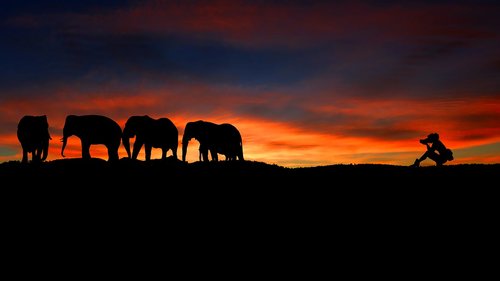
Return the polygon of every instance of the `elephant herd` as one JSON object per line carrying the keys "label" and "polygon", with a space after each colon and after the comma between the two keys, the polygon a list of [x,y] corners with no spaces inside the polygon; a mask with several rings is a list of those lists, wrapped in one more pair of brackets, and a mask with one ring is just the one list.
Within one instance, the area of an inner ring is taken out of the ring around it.
{"label": "elephant herd", "polygon": [[[167,150],[171,150],[173,157],[177,160],[178,136],[178,129],[170,119],[166,118],[154,119],[147,115],[141,116],[132,116],[127,120],[123,131],[117,122],[108,117],[101,115],[68,115],[65,120],[63,131],[61,154],[64,158],[64,152],[69,137],[74,136],[80,138],[83,159],[90,159],[90,146],[94,144],[101,144],[106,146],[108,154],[108,161],[114,161],[119,159],[118,150],[122,143],[129,158],[136,159],[143,145],[144,146],[146,162],[150,160],[152,148],[160,148],[162,152],[162,159],[166,159]],[[218,161],[218,154],[225,155],[226,160],[244,160],[241,135],[237,128],[230,123],[218,124],[207,121],[200,120],[186,123],[182,140],[182,161],[186,161],[187,150],[189,141],[194,138],[199,142],[199,161],[209,161],[208,155],[209,151],[212,161]],[[28,163],[28,153],[32,153],[32,162],[44,161],[47,157],[50,137],[47,115],[37,116],[25,115],[18,123],[17,136],[23,150],[22,163]],[[130,140],[134,136],[135,140],[132,152],[130,150]]]}

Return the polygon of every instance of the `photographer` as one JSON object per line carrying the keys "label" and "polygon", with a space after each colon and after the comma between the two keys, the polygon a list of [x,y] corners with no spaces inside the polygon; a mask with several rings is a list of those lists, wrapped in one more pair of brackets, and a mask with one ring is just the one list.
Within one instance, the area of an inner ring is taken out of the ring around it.
{"label": "photographer", "polygon": [[411,167],[419,167],[421,162],[427,158],[431,159],[431,160],[435,161],[437,166],[441,166],[445,163],[454,159],[451,149],[446,148],[444,144],[439,140],[439,134],[435,133],[430,133],[426,139],[421,139],[419,143],[427,145],[427,151],[411,165]]}

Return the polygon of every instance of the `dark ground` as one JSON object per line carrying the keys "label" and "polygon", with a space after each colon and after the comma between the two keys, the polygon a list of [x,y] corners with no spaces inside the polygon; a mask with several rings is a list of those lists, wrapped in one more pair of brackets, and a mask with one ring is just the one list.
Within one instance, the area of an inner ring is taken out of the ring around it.
{"label": "dark ground", "polygon": [[398,205],[403,208],[416,205],[418,210],[427,205],[444,206],[448,204],[464,204],[475,205],[484,200],[493,200],[498,197],[490,195],[496,191],[500,177],[500,164],[472,164],[419,167],[420,168],[380,164],[332,165],[307,168],[290,168],[253,161],[235,162],[186,163],[172,159],[146,161],[123,159],[113,163],[95,158],[86,161],[81,159],[61,159],[36,164],[32,163],[22,164],[18,161],[0,163],[1,192],[37,202],[42,198],[49,201],[65,198],[59,202],[111,204],[129,204],[148,208],[154,206],[192,205],[210,207],[229,204],[236,208],[240,206],[288,206],[313,208],[346,206],[379,207]]}
{"label": "dark ground", "polygon": [[[277,259],[300,268],[309,263],[314,267],[331,266],[329,258],[336,258],[340,267],[348,266],[354,272],[361,270],[358,266],[364,259],[363,268],[381,262],[392,273],[395,267],[409,270],[405,274],[435,267],[447,272],[452,269],[442,264],[451,261],[455,265],[466,266],[469,258],[478,256],[476,249],[489,249],[497,217],[500,164],[488,165],[479,164],[413,168],[401,166],[368,164],[352,165],[336,165],[308,168],[289,168],[258,162],[183,163],[170,159],[147,162],[124,159],[112,164],[100,159],[65,159],[35,164],[22,164],[18,161],[0,163],[0,195],[4,241],[13,246],[12,257],[26,255],[19,247],[41,253],[40,260],[56,248],[61,257],[81,252],[106,264],[108,255],[97,255],[107,248],[113,255],[136,261],[150,256],[159,263],[158,256],[170,256],[179,261],[195,257],[207,262],[221,255],[225,257],[224,265],[238,266],[244,257],[276,267]],[[377,265],[372,270],[381,270]]]}
{"label": "dark ground", "polygon": [[403,189],[413,186],[423,188],[434,187],[447,188],[457,184],[468,184],[481,185],[496,182],[500,177],[500,164],[469,164],[421,167],[417,168],[403,166],[376,164],[341,164],[304,168],[286,168],[281,166],[252,161],[236,162],[225,161],[205,163],[200,162],[186,163],[170,158],[163,160],[152,160],[148,162],[137,160],[122,159],[115,163],[96,158],[88,160],[75,158],[55,160],[39,163],[22,164],[18,161],[0,162],[0,177],[4,182],[12,180],[12,186],[39,185],[43,187],[42,183],[48,183],[50,187],[60,187],[71,188],[77,184],[92,188],[101,186],[109,188],[132,187],[144,189],[152,188],[175,189],[189,187],[217,189],[223,187],[237,188],[274,189],[294,188],[305,189],[326,188],[337,189],[352,186],[363,188],[377,187],[379,190],[385,187],[399,187]]}
{"label": "dark ground", "polygon": [[289,199],[303,202],[308,198],[315,200],[345,199],[374,201],[397,197],[415,201],[420,200],[426,201],[435,198],[451,198],[455,196],[461,197],[495,190],[500,178],[500,164],[471,164],[418,167],[412,167],[376,164],[332,165],[307,168],[286,168],[281,166],[252,161],[236,162],[223,161],[206,163],[200,162],[186,163],[173,159],[144,161],[124,159],[112,163],[96,158],[86,160],[73,158],[56,160],[40,163],[22,164],[18,161],[0,163],[0,179],[3,192],[17,192],[33,190],[41,197],[53,193],[55,198],[65,194],[77,198],[122,197],[128,200],[144,197],[148,200],[158,200],[177,197],[187,200],[224,200],[230,198],[237,198],[248,201],[275,200]]}

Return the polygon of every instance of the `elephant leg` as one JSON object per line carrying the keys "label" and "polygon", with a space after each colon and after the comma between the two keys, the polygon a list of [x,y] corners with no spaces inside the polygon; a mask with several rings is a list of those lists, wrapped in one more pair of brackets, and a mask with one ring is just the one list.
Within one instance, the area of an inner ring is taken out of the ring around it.
{"label": "elephant leg", "polygon": [[162,160],[165,160],[166,159],[166,155],[168,150],[168,148],[163,147],[162,150]]}
{"label": "elephant leg", "polygon": [[206,149],[200,149],[200,152],[202,157],[201,161],[207,162],[208,160],[209,162],[208,155],[208,150]]}
{"label": "elephant leg", "polygon": [[82,158],[85,159],[89,159],[91,158],[90,153],[90,143],[88,143],[84,141],[82,141]]}
{"label": "elephant leg", "polygon": [[108,147],[108,160],[111,161],[115,161],[119,160],[118,149],[117,147]]}
{"label": "elephant leg", "polygon": [[176,160],[178,159],[177,154],[177,147],[173,147],[175,148],[172,148],[172,153],[175,160]]}
{"label": "elephant leg", "polygon": [[199,152],[199,161],[207,161],[207,158],[209,156],[204,154],[208,154],[208,150],[205,146],[204,144],[200,143],[199,150],[198,148]]}
{"label": "elephant leg", "polygon": [[146,161],[149,161],[151,158],[151,154],[152,146],[149,144],[145,144],[145,155]]}
{"label": "elephant leg", "polygon": [[133,151],[132,155],[132,159],[137,159],[138,154],[142,147],[143,144],[144,143],[136,139],[136,141],[134,143]]}
{"label": "elephant leg", "polygon": [[210,151],[212,159],[212,161],[216,161],[216,162],[218,161],[218,157],[217,153],[215,149],[211,149]]}
{"label": "elephant leg", "polygon": [[28,152],[27,150],[23,148],[23,152],[21,153],[23,153],[22,160],[21,162],[23,163],[27,163],[28,161]]}
{"label": "elephant leg", "polygon": [[35,148],[32,153],[32,158],[33,162],[40,162],[41,156],[41,148]]}

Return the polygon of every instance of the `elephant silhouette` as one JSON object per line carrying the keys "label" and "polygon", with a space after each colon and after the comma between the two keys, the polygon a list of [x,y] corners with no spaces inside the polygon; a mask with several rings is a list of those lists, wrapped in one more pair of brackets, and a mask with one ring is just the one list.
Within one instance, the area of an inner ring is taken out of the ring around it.
{"label": "elephant silhouette", "polygon": [[[154,119],[147,115],[142,116],[131,116],[127,121],[124,128],[122,138],[122,142],[127,152],[129,158],[133,159],[137,159],[138,153],[144,144],[145,150],[145,155],[146,161],[150,161],[152,148],[161,148],[162,152],[162,159],[166,159],[167,151],[171,149],[175,159],[177,159],[178,137],[178,129],[170,119],[164,118]],[[130,150],[130,138],[135,137],[136,137],[133,148],[132,156]]]}
{"label": "elephant silhouette", "polygon": [[75,135],[80,138],[82,149],[82,159],[90,159],[90,146],[94,144],[102,144],[106,146],[108,153],[108,161],[114,161],[119,159],[118,150],[121,143],[122,130],[120,126],[113,120],[108,117],[100,115],[68,115],[66,118],[63,130],[63,137],[61,140],[63,143],[61,154],[64,158],[64,152],[67,142],[68,137]]}
{"label": "elephant silhouette", "polygon": [[23,152],[22,163],[28,163],[28,153],[31,153],[32,158],[32,162],[38,162],[46,160],[48,153],[49,141],[51,138],[48,128],[49,128],[47,116],[45,115],[37,116],[25,115],[19,121],[17,129],[17,137],[22,147]]}
{"label": "elephant silhouette", "polygon": [[218,154],[222,154],[226,156],[226,160],[244,160],[243,155],[242,137],[238,129],[233,125],[228,123],[218,124],[201,120],[192,122],[188,122],[185,127],[182,142],[182,160],[186,162],[186,156],[189,142],[193,137],[200,143],[199,150],[201,160],[206,162],[209,161],[208,156],[209,150],[213,161],[218,161]]}

